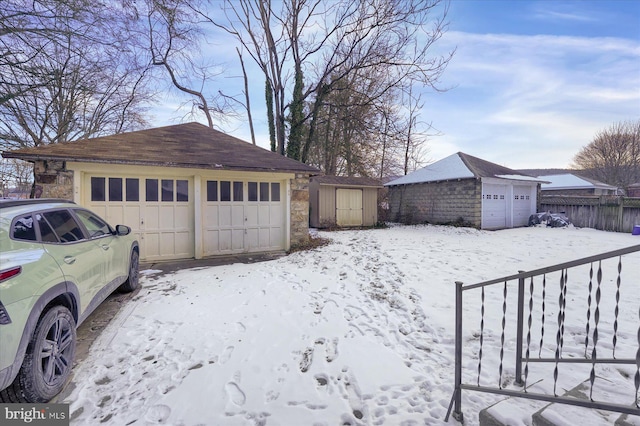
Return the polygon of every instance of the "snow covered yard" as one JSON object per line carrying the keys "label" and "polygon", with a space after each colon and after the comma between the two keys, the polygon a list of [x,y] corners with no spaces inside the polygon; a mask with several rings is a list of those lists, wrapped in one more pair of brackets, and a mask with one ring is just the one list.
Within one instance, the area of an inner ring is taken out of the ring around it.
{"label": "snow covered yard", "polygon": [[[191,269],[161,276],[155,271],[143,271],[142,290],[113,320],[94,345],[89,356],[74,370],[76,387],[67,398],[74,425],[114,424],[235,425],[401,425],[442,424],[453,392],[455,280],[470,284],[638,244],[640,239],[631,235],[582,229],[523,228],[493,232],[441,226],[393,226],[386,229],[318,233],[333,241],[330,245],[267,262]],[[500,350],[501,291],[487,291],[487,337],[483,345],[486,354]],[[477,338],[479,302],[465,303],[465,322],[469,317],[472,333],[465,338],[466,369],[477,369]],[[479,411],[504,397],[463,391],[463,409],[466,424],[477,424]],[[628,318],[632,331],[620,329],[619,350],[637,347],[637,292],[634,318]],[[638,285],[640,259],[637,253],[625,260],[623,286]],[[483,374],[497,365],[495,358],[483,366]],[[603,291],[603,299],[614,297],[611,285]],[[615,275],[607,271],[605,282],[615,281]]]}

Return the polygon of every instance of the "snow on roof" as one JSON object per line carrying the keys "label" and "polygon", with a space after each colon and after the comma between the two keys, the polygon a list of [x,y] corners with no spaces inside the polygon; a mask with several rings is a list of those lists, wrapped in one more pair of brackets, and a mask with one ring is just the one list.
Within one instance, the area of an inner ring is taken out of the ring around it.
{"label": "snow on roof", "polygon": [[453,179],[472,178],[476,176],[472,173],[462,160],[458,154],[453,154],[430,165],[415,171],[385,184],[385,186],[408,184],[426,182],[448,180]]}
{"label": "snow on roof", "polygon": [[554,190],[565,189],[588,189],[592,188],[605,189],[616,189],[615,187],[600,182],[587,180],[576,175],[567,173],[567,174],[552,175],[544,176],[544,179],[551,183],[543,183],[540,189],[550,189]]}
{"label": "snow on roof", "polygon": [[460,179],[492,177],[504,179],[534,182],[541,182],[541,180],[534,177],[522,174],[516,171],[500,165],[460,152],[458,152],[434,163],[407,175],[391,181],[384,185],[389,186],[441,181]]}
{"label": "snow on roof", "polygon": [[516,180],[532,182],[546,182],[546,181],[540,178],[516,174],[517,175],[508,174],[510,175],[496,175],[497,178],[512,180]]}

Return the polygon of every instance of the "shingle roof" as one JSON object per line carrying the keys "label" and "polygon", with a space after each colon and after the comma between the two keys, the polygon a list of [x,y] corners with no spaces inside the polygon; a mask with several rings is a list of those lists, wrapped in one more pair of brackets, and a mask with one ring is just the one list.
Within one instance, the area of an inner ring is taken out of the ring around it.
{"label": "shingle roof", "polygon": [[330,185],[360,186],[377,187],[382,187],[381,181],[377,179],[365,177],[356,177],[334,176],[324,175],[326,176],[316,176],[311,179],[321,184]]}
{"label": "shingle roof", "polygon": [[268,171],[301,172],[315,174],[319,173],[318,169],[292,159],[282,156],[198,123],[188,123],[125,133],[109,136],[21,149],[2,153],[4,158],[16,158],[29,161],[40,160],[55,160],[178,167],[225,170]]}
{"label": "shingle roof", "polygon": [[461,152],[458,152],[421,169],[392,181],[385,184],[387,186],[441,181],[463,179],[488,177],[515,180],[537,181],[534,177],[520,173],[516,171]]}

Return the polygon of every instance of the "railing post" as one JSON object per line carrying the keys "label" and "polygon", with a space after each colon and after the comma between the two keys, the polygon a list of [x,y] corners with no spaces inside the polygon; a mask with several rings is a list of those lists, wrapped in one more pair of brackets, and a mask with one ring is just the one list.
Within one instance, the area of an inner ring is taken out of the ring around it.
{"label": "railing post", "polygon": [[[516,345],[515,384],[523,386],[524,382],[522,378],[522,369],[523,335],[524,313],[525,280],[524,276],[518,279],[518,291],[517,314],[517,324]],[[519,273],[523,273],[525,271],[519,271]]]}
{"label": "railing post", "polygon": [[456,281],[456,305],[455,314],[456,318],[455,329],[455,384],[454,397],[455,403],[453,414],[454,419],[462,423],[463,421],[463,414],[461,408],[461,395],[462,373],[462,334],[463,328],[462,324],[463,316],[463,282]]}

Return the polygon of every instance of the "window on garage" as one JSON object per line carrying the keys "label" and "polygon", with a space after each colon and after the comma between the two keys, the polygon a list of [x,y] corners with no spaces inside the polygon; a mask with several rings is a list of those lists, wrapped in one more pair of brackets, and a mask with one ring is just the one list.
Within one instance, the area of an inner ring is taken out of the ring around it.
{"label": "window on garage", "polygon": [[139,202],[139,179],[135,178],[126,178],[126,201],[131,202]]}
{"label": "window on garage", "polygon": [[106,201],[105,194],[105,177],[91,177],[91,201]]}
{"label": "window on garage", "polygon": [[146,201],[158,201],[158,180],[156,179],[146,179]]}
{"label": "window on garage", "polygon": [[221,181],[220,184],[220,201],[231,201],[231,182],[229,181]]}
{"label": "window on garage", "polygon": [[258,183],[256,182],[248,182],[248,201],[253,202],[258,201]]}
{"label": "window on garage", "polygon": [[108,178],[109,186],[109,201],[122,201],[123,199],[122,182],[122,178]]}
{"label": "window on garage", "polygon": [[233,184],[233,201],[237,202],[239,201],[243,201],[243,182],[234,181]]}
{"label": "window on garage", "polygon": [[260,185],[260,201],[269,201],[269,183],[265,182],[261,182]]}

